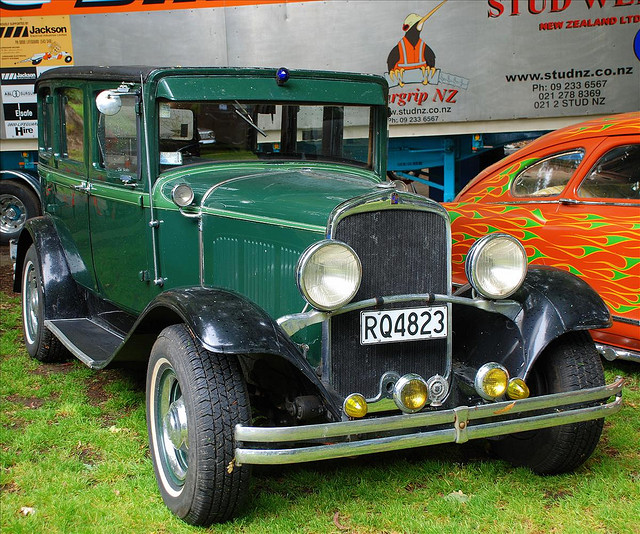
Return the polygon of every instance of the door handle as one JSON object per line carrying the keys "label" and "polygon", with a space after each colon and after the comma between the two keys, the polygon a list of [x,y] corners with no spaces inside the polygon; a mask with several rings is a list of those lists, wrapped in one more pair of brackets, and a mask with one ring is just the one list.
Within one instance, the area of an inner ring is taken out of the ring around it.
{"label": "door handle", "polygon": [[89,193],[91,189],[91,185],[87,182],[82,182],[81,184],[73,186],[74,190],[79,191],[86,192],[84,193]]}

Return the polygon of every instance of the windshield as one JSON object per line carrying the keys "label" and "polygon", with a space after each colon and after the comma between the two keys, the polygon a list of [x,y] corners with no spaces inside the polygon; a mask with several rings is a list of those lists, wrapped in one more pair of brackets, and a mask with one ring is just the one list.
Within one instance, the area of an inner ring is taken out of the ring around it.
{"label": "windshield", "polygon": [[162,170],[170,167],[211,161],[274,160],[314,160],[346,163],[371,168],[373,159],[372,153],[372,108],[368,106],[298,105],[232,101],[220,102],[192,102],[160,101],[158,110],[160,162]]}

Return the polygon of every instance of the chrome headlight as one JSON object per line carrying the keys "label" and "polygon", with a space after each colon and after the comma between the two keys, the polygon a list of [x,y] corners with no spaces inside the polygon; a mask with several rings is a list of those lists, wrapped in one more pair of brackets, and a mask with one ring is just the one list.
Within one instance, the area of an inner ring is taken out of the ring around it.
{"label": "chrome headlight", "polygon": [[476,241],[471,248],[466,259],[465,270],[468,281],[477,292],[489,299],[502,299],[511,295],[521,287],[527,272],[527,257],[524,248],[516,238],[505,234],[490,234]]}
{"label": "chrome headlight", "polygon": [[337,309],[349,302],[354,297],[360,286],[362,271],[361,262],[354,250],[344,243],[333,240],[326,240],[314,244],[306,249],[299,259],[296,271],[297,284],[304,297],[314,308],[325,311]]}

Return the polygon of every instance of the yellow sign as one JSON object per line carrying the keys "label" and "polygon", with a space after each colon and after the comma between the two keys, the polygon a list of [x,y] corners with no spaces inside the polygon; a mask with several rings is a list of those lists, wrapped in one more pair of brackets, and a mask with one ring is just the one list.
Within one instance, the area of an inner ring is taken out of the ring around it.
{"label": "yellow sign", "polygon": [[2,69],[17,68],[29,66],[49,67],[65,65],[73,65],[73,54],[70,18],[67,14],[63,16],[2,18],[0,22],[0,64]]}

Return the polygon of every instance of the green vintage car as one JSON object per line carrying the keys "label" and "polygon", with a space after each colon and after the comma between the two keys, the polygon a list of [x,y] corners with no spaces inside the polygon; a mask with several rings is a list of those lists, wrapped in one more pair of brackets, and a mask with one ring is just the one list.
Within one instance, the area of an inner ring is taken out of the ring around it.
{"label": "green vintage car", "polygon": [[159,488],[167,507],[189,523],[203,525],[232,518],[248,495],[251,466],[312,461],[484,438],[500,456],[541,473],[559,473],[580,466],[595,449],[606,416],[620,409],[622,380],[605,385],[601,363],[587,330],[610,325],[609,312],[599,297],[580,279],[555,269],[528,268],[523,247],[512,237],[494,233],[479,240],[466,257],[469,285],[452,291],[450,218],[441,206],[385,179],[388,100],[386,81],[375,76],[280,69],[71,67],[46,71],[37,82],[39,113],[39,168],[44,216],[29,221],[16,244],[16,291],[22,291],[25,346],[40,361],[54,361],[72,354],[92,368],[139,363],[147,365],[147,419],[151,453]]}

